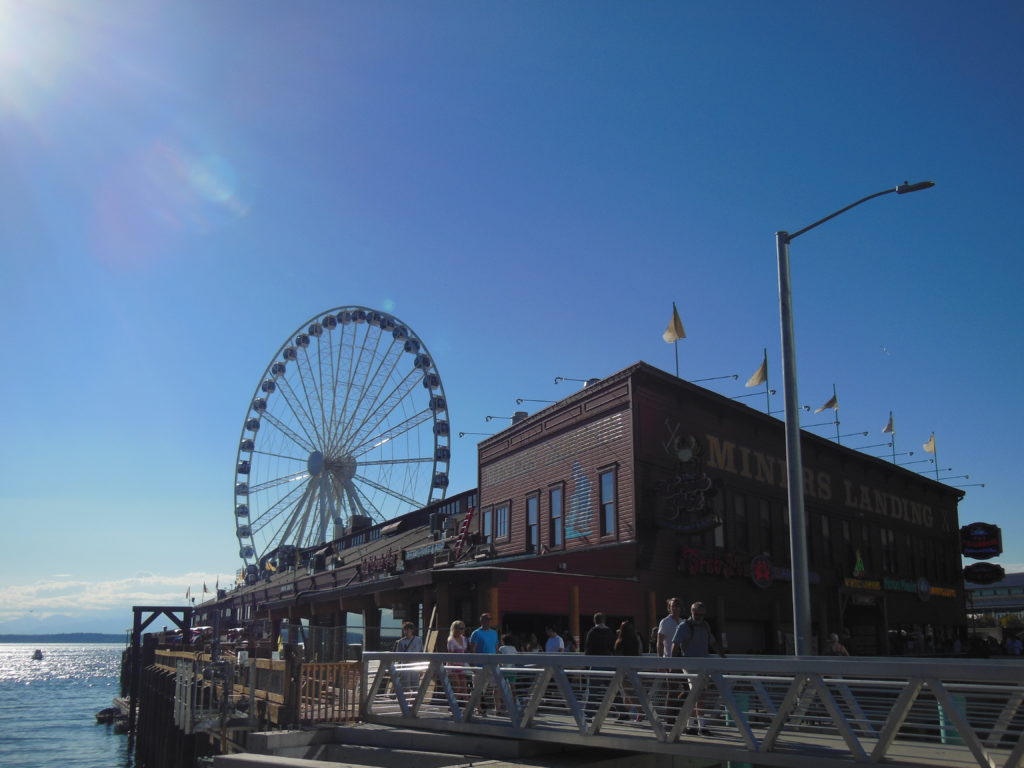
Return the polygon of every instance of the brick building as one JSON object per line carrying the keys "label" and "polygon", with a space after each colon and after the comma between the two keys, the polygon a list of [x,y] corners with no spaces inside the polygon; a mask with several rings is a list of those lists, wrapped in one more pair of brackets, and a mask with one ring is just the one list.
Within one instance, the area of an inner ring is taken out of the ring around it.
{"label": "brick building", "polygon": [[[479,444],[479,509],[476,530],[484,546],[478,589],[488,589],[490,607],[508,626],[537,625],[541,619],[568,625],[575,634],[588,627],[587,616],[598,609],[616,617],[632,617],[644,629],[657,622],[668,596],[707,602],[713,620],[733,651],[784,652],[790,649],[792,628],[784,428],[779,420],[639,362],[521,421]],[[932,646],[950,644],[964,622],[964,600],[960,570],[957,504],[964,493],[882,460],[804,432],[803,447],[813,625],[819,640],[834,631],[844,634],[853,653],[901,652],[905,636],[930,636]]]}
{"label": "brick building", "polygon": [[[614,621],[631,617],[643,634],[659,620],[668,596],[707,603],[711,620],[732,652],[785,653],[793,651],[784,426],[780,420],[639,362],[521,420],[479,444],[478,487],[400,518],[353,531],[317,552],[297,553],[294,566],[240,586],[221,604],[236,620],[307,621],[322,627],[345,627],[347,613],[363,613],[369,648],[379,641],[381,609],[428,624],[432,616],[441,637],[455,617],[474,625],[478,613],[488,609],[503,630],[542,636],[545,624],[580,636],[597,610]],[[842,634],[852,654],[942,651],[964,630],[965,615],[957,505],[964,492],[806,432],[802,438],[807,513],[813,632],[820,641],[833,631]]]}

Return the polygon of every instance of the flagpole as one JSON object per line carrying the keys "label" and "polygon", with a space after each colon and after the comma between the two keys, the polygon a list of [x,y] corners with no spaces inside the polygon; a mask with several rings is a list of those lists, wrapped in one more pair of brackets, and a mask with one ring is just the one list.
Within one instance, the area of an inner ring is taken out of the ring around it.
{"label": "flagpole", "polygon": [[676,339],[673,344],[674,348],[675,356],[675,369],[676,377],[679,378],[679,370],[678,347],[678,339]]}
{"label": "flagpole", "polygon": [[765,380],[766,410],[766,414],[771,414],[770,397],[767,369],[767,349],[763,347],[763,362],[766,371]]}
{"label": "flagpole", "polygon": [[896,460],[895,431],[893,411],[890,411],[890,422],[893,426],[891,434],[892,456],[893,463],[895,464]]}
{"label": "flagpole", "polygon": [[838,416],[838,403],[836,385],[833,383],[833,400],[835,404],[834,409],[834,422],[836,430],[836,436],[837,444],[841,444],[840,433],[840,422]]}

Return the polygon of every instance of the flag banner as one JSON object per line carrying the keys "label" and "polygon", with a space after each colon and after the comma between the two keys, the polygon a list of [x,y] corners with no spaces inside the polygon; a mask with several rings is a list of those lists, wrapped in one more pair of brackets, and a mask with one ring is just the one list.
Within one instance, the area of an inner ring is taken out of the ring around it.
{"label": "flag banner", "polygon": [[881,432],[884,434],[894,434],[895,431],[894,426],[894,418],[892,412],[890,411],[888,422]]}
{"label": "flag banner", "polygon": [[933,454],[936,452],[936,448],[935,435],[933,431],[930,436],[929,440],[923,445],[923,451]]}
{"label": "flag banner", "polygon": [[826,410],[831,409],[838,410],[838,400],[837,395],[833,395],[825,404],[818,408],[814,412],[815,414],[820,413]]}
{"label": "flag banner", "polygon": [[186,591],[186,600],[187,602],[190,598],[190,586],[189,586]]}
{"label": "flag banner", "polygon": [[203,585],[203,593],[205,594],[209,592],[206,582],[204,580]]}
{"label": "flag banner", "polygon": [[747,381],[745,385],[747,387],[759,386],[767,381],[767,359],[765,355],[762,363],[758,369]]}
{"label": "flag banner", "polygon": [[673,308],[672,317],[669,324],[662,337],[666,343],[672,343],[678,341],[679,339],[686,338],[686,334],[677,310],[675,303],[673,301]]}

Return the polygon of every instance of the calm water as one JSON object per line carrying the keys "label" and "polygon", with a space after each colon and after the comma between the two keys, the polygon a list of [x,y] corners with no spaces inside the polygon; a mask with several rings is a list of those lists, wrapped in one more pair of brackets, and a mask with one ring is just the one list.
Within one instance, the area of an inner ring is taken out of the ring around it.
{"label": "calm water", "polygon": [[[113,733],[112,726],[96,724],[95,713],[111,705],[112,699],[119,694],[120,659],[123,645],[90,644],[74,645],[42,644],[38,645],[0,644],[0,768],[131,768],[133,761],[128,749],[127,736]],[[44,652],[43,661],[33,661],[31,655],[36,646]]]}

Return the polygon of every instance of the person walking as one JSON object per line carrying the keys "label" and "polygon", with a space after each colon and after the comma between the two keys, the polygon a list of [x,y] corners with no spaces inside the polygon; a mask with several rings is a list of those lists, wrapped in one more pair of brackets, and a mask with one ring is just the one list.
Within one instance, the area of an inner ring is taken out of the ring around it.
{"label": "person walking", "polygon": [[847,649],[840,640],[839,636],[835,633],[831,633],[828,638],[828,642],[822,655],[839,656],[848,656],[850,655]]}
{"label": "person walking", "polygon": [[[491,626],[492,618],[490,614],[485,612],[480,617],[480,626],[471,633],[469,640],[469,653],[483,653],[492,654],[497,652],[499,641],[498,632]],[[479,711],[481,717],[486,717],[488,709],[488,697],[490,693],[490,685],[481,693]]]}
{"label": "person walking", "polygon": [[[584,655],[597,656],[610,656],[614,654],[615,633],[606,623],[605,615],[601,612],[593,614],[593,625],[586,635],[584,641]],[[587,689],[585,693],[585,700],[591,705],[595,706],[602,698],[608,682],[603,676],[587,675]],[[610,668],[604,667],[591,667],[590,670],[600,670],[605,674],[610,673]]]}
{"label": "person walking", "polygon": [[657,636],[657,645],[656,654],[660,657],[668,657],[672,656],[671,647],[672,640],[679,625],[683,620],[681,599],[677,597],[671,597],[667,601],[668,614],[659,622]]}
{"label": "person walking", "polygon": [[[641,656],[641,639],[632,621],[628,619],[622,622],[616,633],[616,638],[613,648],[616,656]],[[622,691],[623,704],[628,708],[628,718],[637,722],[643,720],[640,712],[638,699],[627,691],[627,684],[624,683]]]}
{"label": "person walking", "polygon": [[605,616],[602,612],[598,612],[593,615],[593,625],[586,635],[584,643],[584,655],[610,656],[614,654],[615,632],[605,624]]}
{"label": "person walking", "polygon": [[[519,697],[518,682],[518,678],[515,666],[501,669],[501,674],[507,683],[513,697],[521,708],[522,703]],[[507,633],[501,637],[501,644],[497,649],[497,654],[518,654],[519,652],[515,644],[515,639],[512,634]],[[503,697],[499,695],[495,698],[496,712],[500,716],[503,712]]]}
{"label": "person walking", "polygon": [[[447,653],[467,653],[469,645],[465,634],[466,624],[460,620],[456,620],[451,624],[450,632],[447,642]],[[466,678],[461,665],[445,665],[453,669],[448,673],[451,680],[454,691],[457,698],[464,698],[467,691]]]}
{"label": "person walking", "polygon": [[397,640],[394,647],[394,652],[411,652],[415,653],[423,651],[422,638],[418,636],[416,625],[410,621],[405,621],[402,627],[402,637]]}
{"label": "person walking", "polygon": [[[410,621],[405,621],[402,627],[403,635],[395,642],[394,652],[400,652],[419,653],[423,651],[422,639],[417,634],[416,625]],[[402,686],[406,693],[407,698],[414,697],[420,677],[416,671],[404,671],[399,673]]]}
{"label": "person walking", "polygon": [[545,629],[547,636],[545,643],[544,650],[547,653],[559,653],[565,651],[564,641],[559,635],[553,627],[548,626]]}
{"label": "person walking", "polygon": [[[677,597],[671,597],[665,602],[668,613],[657,625],[653,641],[655,645],[652,651],[659,657],[669,658],[672,654],[672,639],[678,626],[683,620],[681,599]],[[671,677],[657,680],[651,692],[652,701],[659,704],[667,710],[680,691],[680,683]],[[665,674],[671,674],[669,670],[665,669]]]}
{"label": "person walking", "polygon": [[[691,605],[691,616],[680,623],[672,640],[671,650],[672,656],[694,657],[698,658],[707,657],[710,650],[715,652],[724,659],[725,655],[706,620],[706,608],[702,602],[696,602]],[[715,735],[706,726],[702,705],[703,701],[699,698],[692,712],[698,724],[696,728],[690,727],[686,729],[687,734],[708,737]]]}

